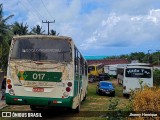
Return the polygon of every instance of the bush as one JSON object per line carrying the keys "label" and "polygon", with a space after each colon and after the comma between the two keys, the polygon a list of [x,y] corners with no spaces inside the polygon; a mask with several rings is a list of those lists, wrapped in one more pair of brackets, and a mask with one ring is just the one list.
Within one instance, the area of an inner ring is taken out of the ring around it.
{"label": "bush", "polygon": [[155,112],[159,111],[160,111],[160,89],[156,88],[157,87],[152,88],[144,87],[142,91],[141,90],[136,92],[133,99],[133,110],[136,111],[154,111],[152,112],[157,111]]}
{"label": "bush", "polygon": [[154,85],[160,85],[160,70],[156,69],[155,71],[154,69],[153,75],[153,79]]}

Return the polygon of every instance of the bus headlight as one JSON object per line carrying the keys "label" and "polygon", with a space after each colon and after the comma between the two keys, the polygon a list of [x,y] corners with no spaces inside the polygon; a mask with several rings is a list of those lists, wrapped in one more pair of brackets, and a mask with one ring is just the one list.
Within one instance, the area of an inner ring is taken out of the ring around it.
{"label": "bus headlight", "polygon": [[12,89],[10,89],[9,92],[10,95],[15,95],[14,90]]}

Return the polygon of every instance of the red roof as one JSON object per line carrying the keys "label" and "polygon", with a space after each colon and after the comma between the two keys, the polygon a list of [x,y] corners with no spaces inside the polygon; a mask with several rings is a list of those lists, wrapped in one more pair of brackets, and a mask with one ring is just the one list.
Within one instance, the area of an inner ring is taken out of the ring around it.
{"label": "red roof", "polygon": [[129,64],[130,62],[126,59],[105,59],[101,60],[87,60],[88,64],[89,65],[93,64],[97,64],[101,63],[105,65],[119,64]]}

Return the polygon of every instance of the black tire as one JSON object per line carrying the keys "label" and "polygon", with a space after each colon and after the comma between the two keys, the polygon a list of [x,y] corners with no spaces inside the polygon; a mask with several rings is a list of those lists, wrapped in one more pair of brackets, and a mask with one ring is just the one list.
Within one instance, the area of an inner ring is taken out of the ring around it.
{"label": "black tire", "polygon": [[128,94],[123,94],[123,97],[128,98],[131,96]]}
{"label": "black tire", "polygon": [[115,97],[115,93],[113,93],[109,96],[114,97]]}
{"label": "black tire", "polygon": [[42,106],[30,105],[30,109],[33,110],[42,111],[44,108],[44,106]]}
{"label": "black tire", "polygon": [[76,109],[72,109],[72,112],[75,113],[79,113],[80,111],[80,104],[79,104]]}
{"label": "black tire", "polygon": [[96,94],[100,95],[99,94],[99,93],[96,89]]}
{"label": "black tire", "polygon": [[98,91],[99,96],[102,96],[103,95],[102,92],[100,92]]}
{"label": "black tire", "polygon": [[33,110],[37,110],[36,106],[34,105],[30,105],[30,109]]}

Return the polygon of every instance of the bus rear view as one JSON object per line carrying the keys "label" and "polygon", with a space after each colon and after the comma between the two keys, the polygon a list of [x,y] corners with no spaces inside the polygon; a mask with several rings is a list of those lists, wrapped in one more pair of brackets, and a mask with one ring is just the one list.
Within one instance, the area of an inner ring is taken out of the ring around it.
{"label": "bus rear view", "polygon": [[130,94],[130,91],[133,90],[140,89],[142,86],[147,85],[148,87],[152,87],[153,85],[153,76],[152,67],[140,66],[128,66],[124,68],[124,72],[123,87],[123,91],[124,97],[126,94]]}
{"label": "bus rear view", "polygon": [[[11,44],[11,48],[8,62],[7,75],[6,101],[7,104],[14,105],[30,105],[31,109],[34,110],[40,106],[44,107],[49,106],[65,107],[70,108],[79,112],[80,108],[80,103],[85,97],[87,93],[87,85],[88,81],[86,72],[87,70],[87,64],[86,62],[76,48],[71,38],[70,37],[58,36],[34,35],[26,36],[18,36],[14,37]],[[80,71],[75,71],[75,68]],[[75,50],[77,50],[76,53],[75,55]]]}

